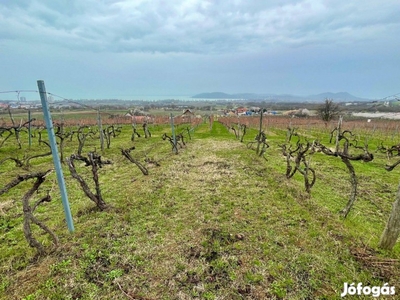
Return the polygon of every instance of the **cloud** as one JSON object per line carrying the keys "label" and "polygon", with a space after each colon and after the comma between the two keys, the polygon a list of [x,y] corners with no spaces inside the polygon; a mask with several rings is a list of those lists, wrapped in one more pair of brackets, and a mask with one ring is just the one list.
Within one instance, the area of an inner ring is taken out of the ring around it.
{"label": "cloud", "polygon": [[82,50],[92,52],[130,52],[227,53],[261,51],[276,47],[300,47],[311,44],[348,44],[377,39],[393,38],[392,34],[400,30],[400,7],[397,0],[375,1],[314,0],[282,1],[271,3],[256,0],[250,1],[159,0],[151,1],[142,0],[128,1],[105,0],[101,1],[89,0],[58,1],[54,0],[8,1],[4,4],[0,4],[0,39],[22,40],[28,43],[45,43],[74,50]]}
{"label": "cloud", "polygon": [[36,79],[46,80],[52,92],[68,97],[83,98],[100,98],[121,95],[171,95],[194,94],[206,91],[312,94],[329,91],[334,92],[345,91],[365,97],[398,93],[398,73],[400,58],[398,54],[400,29],[400,7],[397,0],[378,1],[374,0],[282,0],[278,1],[242,0],[119,0],[15,0],[0,2],[0,63],[5,71],[0,76],[0,90],[35,89]]}

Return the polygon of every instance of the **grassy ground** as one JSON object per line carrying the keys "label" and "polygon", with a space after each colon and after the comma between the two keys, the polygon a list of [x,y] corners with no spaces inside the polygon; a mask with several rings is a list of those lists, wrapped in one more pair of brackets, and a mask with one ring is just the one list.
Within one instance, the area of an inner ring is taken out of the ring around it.
{"label": "grassy ground", "polygon": [[[288,181],[284,175],[286,166],[278,146],[285,139],[285,131],[271,130],[267,133],[271,146],[267,153],[268,162],[258,157],[219,123],[214,123],[211,129],[207,123],[195,129],[193,137],[177,155],[172,155],[169,143],[161,139],[161,134],[170,130],[161,126],[150,128],[153,134],[151,139],[139,138],[134,144],[130,140],[131,129],[127,126],[105,152],[104,157],[113,161],[112,165],[103,166],[99,174],[104,199],[110,205],[106,211],[98,211],[69,175],[69,171],[64,169],[75,227],[74,234],[67,231],[54,174],[44,183],[41,193],[51,190],[55,200],[39,207],[34,214],[58,234],[61,246],[54,248],[49,238],[37,229],[33,234],[48,248],[48,255],[40,257],[27,245],[22,232],[22,212],[20,198],[32,183],[23,183],[0,198],[1,257],[0,262],[0,299],[339,299],[345,282],[381,286],[388,281],[400,293],[399,271],[400,245],[388,253],[376,249],[395,195],[399,173],[386,173],[382,166],[386,163],[383,154],[370,163],[354,163],[359,174],[360,192],[355,206],[345,221],[337,213],[346,205],[350,185],[344,164],[334,158],[327,158],[320,154],[313,155],[312,164],[319,176],[310,196],[304,192],[302,177],[296,177]],[[148,164],[150,174],[146,177],[120,154],[120,147],[127,148],[133,144],[137,147],[131,154],[142,161],[146,157],[158,161],[160,166]],[[4,185],[18,174],[29,172],[14,167],[10,161],[0,166],[0,187]],[[50,165],[47,158],[33,162],[30,171],[41,170]],[[1,158],[13,151],[22,157],[25,150],[15,150],[12,145],[0,148]],[[98,147],[96,140],[89,140],[85,151]],[[89,170],[79,165],[78,170],[90,180]],[[250,130],[245,140],[249,141],[253,138],[255,131]],[[70,144],[66,148],[69,156],[76,145]]]}

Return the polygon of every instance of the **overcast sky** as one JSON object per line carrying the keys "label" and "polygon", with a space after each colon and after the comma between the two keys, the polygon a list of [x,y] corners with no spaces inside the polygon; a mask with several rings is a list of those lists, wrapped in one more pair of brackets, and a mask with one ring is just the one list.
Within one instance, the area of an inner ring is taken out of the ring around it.
{"label": "overcast sky", "polygon": [[[374,99],[400,93],[400,0],[169,0],[120,0],[1,0],[0,5],[0,91],[19,90],[37,90],[37,79],[45,80],[47,91],[69,99],[104,98],[138,99],[142,97],[189,96],[203,92],[239,93],[244,92],[304,95],[346,91],[356,96]],[[27,99],[38,98],[36,94],[26,93]],[[15,96],[0,94],[0,99]]]}

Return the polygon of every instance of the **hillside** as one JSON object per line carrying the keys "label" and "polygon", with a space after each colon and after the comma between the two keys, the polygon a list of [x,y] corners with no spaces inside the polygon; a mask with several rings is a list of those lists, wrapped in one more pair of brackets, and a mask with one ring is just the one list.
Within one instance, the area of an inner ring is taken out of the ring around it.
{"label": "hillside", "polygon": [[[171,129],[166,126],[151,126],[152,139],[136,138],[134,156],[144,163],[144,158],[148,159],[149,176],[144,176],[136,166],[121,156],[120,148],[131,147],[131,126],[124,127],[105,152],[104,158],[112,160],[113,164],[102,166],[99,175],[103,196],[109,208],[100,212],[85,195],[66,167],[65,174],[76,230],[73,234],[67,232],[59,196],[39,207],[34,214],[55,231],[60,240],[60,247],[53,249],[50,239],[36,229],[34,233],[47,248],[52,250],[46,256],[36,257],[33,249],[28,246],[23,236],[20,196],[31,185],[25,184],[2,196],[1,227],[1,272],[0,299],[160,299],[339,299],[345,282],[362,282],[366,285],[381,286],[386,282],[400,290],[398,262],[400,255],[399,243],[391,253],[375,249],[395,195],[398,179],[393,173],[390,177],[380,165],[387,160],[383,154],[370,164],[356,164],[357,171],[362,170],[360,177],[360,196],[351,214],[344,221],[337,212],[346,204],[348,195],[348,175],[344,166],[333,158],[328,160],[321,154],[316,154],[312,161],[318,173],[318,178],[310,196],[304,191],[302,178],[298,176],[289,181],[285,176],[286,165],[278,146],[286,137],[286,130],[271,129],[267,131],[271,147],[266,154],[268,161],[255,155],[245,144],[254,140],[256,130],[249,129],[244,143],[240,143],[221,123],[214,122],[211,131],[208,123],[196,128],[178,155],[172,154],[170,144],[161,139],[162,134]],[[19,173],[26,173],[10,164],[2,165],[9,169],[0,178],[1,188]],[[50,190],[55,194],[55,175],[51,174],[42,191]],[[79,170],[87,180],[91,179],[90,171],[81,164]],[[93,149],[98,141],[89,140],[85,152]],[[48,162],[42,161],[34,170],[48,166]],[[71,154],[76,144],[67,144],[67,149]],[[0,155],[4,156],[7,149],[1,148]],[[185,126],[178,127],[177,132],[184,131]],[[4,206],[11,201],[14,206]]]}

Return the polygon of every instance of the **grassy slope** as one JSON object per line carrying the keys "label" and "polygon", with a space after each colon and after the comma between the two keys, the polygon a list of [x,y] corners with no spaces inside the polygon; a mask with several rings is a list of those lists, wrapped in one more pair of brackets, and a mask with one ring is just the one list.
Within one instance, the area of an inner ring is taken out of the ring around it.
{"label": "grassy slope", "polygon": [[[360,181],[360,196],[348,219],[343,221],[337,213],[346,204],[348,183],[345,166],[316,154],[312,159],[319,176],[310,198],[303,192],[302,179],[297,177],[289,181],[284,177],[285,165],[277,147],[283,132],[269,132],[272,146],[266,162],[233,138],[221,124],[215,123],[211,131],[206,124],[197,129],[194,137],[178,156],[171,155],[168,143],[160,139],[163,129],[155,130],[151,141],[140,139],[133,155],[143,158],[144,153],[162,162],[160,167],[151,167],[147,177],[120,155],[118,147],[130,147],[128,131],[116,140],[105,156],[113,160],[115,164],[103,168],[100,175],[104,198],[111,207],[106,211],[98,212],[66,173],[69,194],[76,231],[73,235],[66,232],[61,205],[58,200],[38,208],[36,215],[54,229],[60,238],[61,246],[45,257],[35,258],[34,251],[27,246],[21,231],[22,217],[18,200],[29,185],[25,184],[2,197],[2,203],[16,201],[14,207],[7,207],[5,215],[1,214],[1,272],[0,297],[4,299],[77,299],[192,299],[198,297],[202,299],[324,299],[339,298],[344,282],[362,282],[366,285],[383,285],[386,281],[400,289],[397,270],[385,264],[375,264],[367,259],[400,258],[399,244],[392,253],[379,253],[372,250],[377,244],[395,193],[397,179],[393,173],[385,184],[381,179],[385,174],[377,162],[356,165],[356,171],[363,171]],[[44,189],[55,189],[54,177],[46,183]],[[40,239],[50,249],[50,240],[38,232]],[[2,186],[11,177],[1,180]]]}

